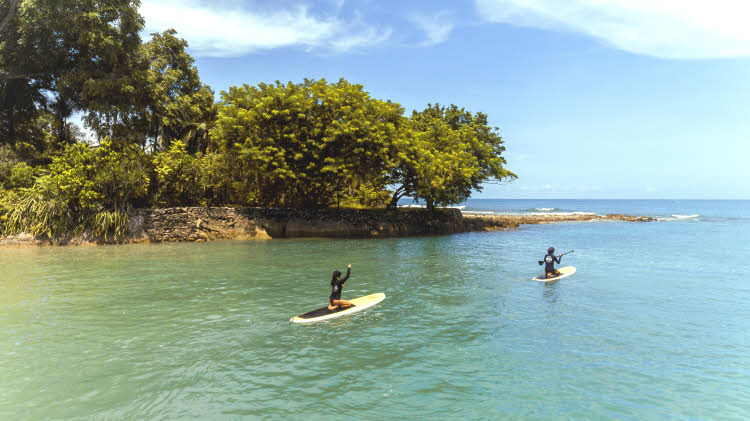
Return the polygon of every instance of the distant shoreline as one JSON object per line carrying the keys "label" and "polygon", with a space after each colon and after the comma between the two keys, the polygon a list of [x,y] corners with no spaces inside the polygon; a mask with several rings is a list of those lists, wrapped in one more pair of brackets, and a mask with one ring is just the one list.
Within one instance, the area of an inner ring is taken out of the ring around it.
{"label": "distant shoreline", "polygon": [[361,238],[394,237],[421,235],[441,235],[475,231],[489,231],[513,229],[523,224],[539,224],[612,220],[632,222],[649,222],[657,219],[650,217],[619,214],[600,215],[588,213],[554,214],[482,215],[469,213],[463,214],[459,209],[440,209],[433,213],[423,209],[400,209],[396,211],[383,209],[322,209],[308,210],[261,208],[199,207],[180,207],[178,208],[140,209],[135,211],[130,219],[130,234],[121,239],[97,238],[88,233],[80,235],[50,239],[24,234],[0,238],[0,248],[22,248],[44,246],[174,242],[198,242],[224,239],[247,240],[269,240],[279,238],[319,237],[324,238]]}

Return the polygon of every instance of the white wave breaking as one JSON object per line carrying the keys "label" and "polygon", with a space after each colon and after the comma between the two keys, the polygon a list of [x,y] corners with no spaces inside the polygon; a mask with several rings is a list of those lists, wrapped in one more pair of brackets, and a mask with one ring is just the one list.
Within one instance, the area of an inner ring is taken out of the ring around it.
{"label": "white wave breaking", "polygon": [[469,210],[462,213],[467,214],[476,214],[499,215],[512,215],[517,216],[530,215],[539,216],[580,215],[599,215],[599,214],[592,212],[573,211],[569,212],[528,212],[496,211],[481,211]]}
{"label": "white wave breaking", "polygon": [[[426,205],[412,204],[407,204],[405,205],[400,205],[397,207],[404,208],[426,208]],[[445,209],[457,209],[461,210],[465,208],[467,206],[463,205],[459,205],[461,206],[454,206],[442,207]]]}

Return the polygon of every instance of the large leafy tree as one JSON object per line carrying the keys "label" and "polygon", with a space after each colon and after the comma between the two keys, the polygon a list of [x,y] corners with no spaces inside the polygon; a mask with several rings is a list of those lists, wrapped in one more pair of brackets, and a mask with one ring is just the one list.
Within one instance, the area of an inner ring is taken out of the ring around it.
{"label": "large leafy tree", "polygon": [[390,173],[392,182],[395,187],[390,205],[394,208],[400,198],[408,196],[416,200],[423,199],[429,209],[462,202],[469,198],[473,190],[481,191],[483,183],[496,182],[516,178],[516,175],[504,168],[506,162],[502,155],[505,148],[496,128],[490,127],[486,115],[481,113],[474,114],[454,105],[446,108],[437,104],[429,105],[423,111],[414,111],[410,119],[408,129],[396,143],[397,159]]}
{"label": "large leafy tree", "polygon": [[64,138],[66,121],[75,109],[105,109],[114,103],[127,102],[136,89],[129,82],[135,56],[141,44],[139,33],[144,23],[138,11],[139,0],[23,0],[19,2],[5,0],[0,5],[0,35],[0,94],[4,97],[1,102],[0,123],[3,128],[3,140],[8,143],[14,143],[23,134],[15,132],[18,125],[36,117],[28,111],[30,105],[16,94],[21,91],[26,92],[38,111],[42,106],[40,97],[51,97],[55,105],[54,115],[57,120],[58,137]]}
{"label": "large leafy tree", "polygon": [[362,186],[385,186],[387,171],[391,164],[393,142],[399,134],[403,110],[398,104],[371,98],[361,85],[354,85],[342,79],[335,84],[322,80],[307,80],[298,84],[289,83],[261,84],[256,87],[233,87],[222,93],[222,100],[213,137],[224,153],[229,155],[236,161],[229,167],[235,169],[230,178],[243,181],[237,188],[240,202],[279,206],[308,207],[329,205],[337,202],[341,197],[365,191]]}
{"label": "large leafy tree", "polygon": [[102,137],[109,136],[128,139],[143,146],[150,144],[156,149],[168,149],[173,140],[180,139],[186,142],[189,151],[194,153],[207,147],[205,134],[215,116],[214,95],[209,87],[201,83],[193,58],[186,52],[187,42],[176,36],[176,31],[170,30],[161,33],[153,33],[151,39],[140,47],[127,80],[127,97],[107,103],[93,104],[85,121]]}

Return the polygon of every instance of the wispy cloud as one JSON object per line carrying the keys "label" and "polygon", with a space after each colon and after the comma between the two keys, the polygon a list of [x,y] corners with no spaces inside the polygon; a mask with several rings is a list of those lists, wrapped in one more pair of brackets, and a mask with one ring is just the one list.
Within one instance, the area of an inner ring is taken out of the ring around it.
{"label": "wispy cloud", "polygon": [[419,46],[430,46],[439,44],[446,41],[449,37],[455,25],[449,19],[449,12],[445,11],[441,11],[431,15],[412,15],[411,20],[425,33],[426,39]]}
{"label": "wispy cloud", "polygon": [[667,58],[712,58],[750,56],[750,26],[747,19],[750,14],[750,3],[746,0],[721,0],[703,1],[681,0],[501,0],[475,0],[479,13],[485,20],[522,26],[576,31],[601,39],[619,49],[634,53]]}
{"label": "wispy cloud", "polygon": [[392,31],[388,28],[382,29],[367,25],[359,21],[347,22],[334,15],[321,17],[311,14],[309,8],[301,3],[293,7],[270,11],[258,11],[239,8],[229,8],[218,3],[211,4],[195,0],[143,0],[140,10],[146,21],[146,31],[157,32],[172,28],[178,31],[179,36],[187,40],[193,53],[197,55],[226,57],[237,56],[259,51],[283,47],[300,47],[310,49],[325,49],[341,52],[382,43],[390,37]]}

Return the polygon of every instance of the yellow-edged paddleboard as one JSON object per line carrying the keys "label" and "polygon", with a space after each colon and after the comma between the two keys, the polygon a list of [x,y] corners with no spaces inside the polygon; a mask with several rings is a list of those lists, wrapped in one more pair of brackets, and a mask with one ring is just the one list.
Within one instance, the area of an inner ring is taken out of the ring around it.
{"label": "yellow-edged paddleboard", "polygon": [[348,301],[352,303],[352,306],[344,309],[330,310],[326,306],[294,317],[289,321],[293,323],[311,323],[334,318],[354,313],[371,307],[383,301],[386,297],[384,293],[378,293],[356,298]]}
{"label": "yellow-edged paddleboard", "polygon": [[556,281],[563,278],[570,276],[576,272],[576,268],[572,266],[563,267],[558,269],[560,271],[560,275],[552,278],[545,278],[540,275],[531,279],[535,281],[549,282]]}

